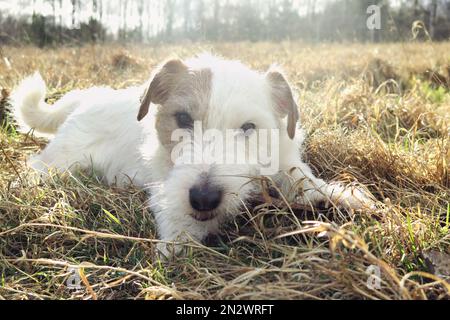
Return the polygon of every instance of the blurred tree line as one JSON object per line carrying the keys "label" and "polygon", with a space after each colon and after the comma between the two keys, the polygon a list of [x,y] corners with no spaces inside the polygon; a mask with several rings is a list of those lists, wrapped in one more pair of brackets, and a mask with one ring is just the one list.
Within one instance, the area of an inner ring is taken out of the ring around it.
{"label": "blurred tree line", "polygon": [[[30,7],[33,13],[11,15],[1,7],[5,1],[0,1],[0,38],[0,43],[31,43],[41,46],[65,43],[99,42],[116,40],[133,42],[178,41],[183,40],[200,41],[235,41],[246,40],[253,41],[297,39],[314,42],[327,41],[394,41],[410,39],[414,31],[420,31],[418,39],[446,40],[450,38],[450,0],[255,0],[66,0],[22,0],[17,2],[18,13]],[[375,13],[367,9],[373,5],[378,7],[380,28],[372,30],[367,26],[367,19]],[[45,13],[41,11],[45,6],[51,10]]]}

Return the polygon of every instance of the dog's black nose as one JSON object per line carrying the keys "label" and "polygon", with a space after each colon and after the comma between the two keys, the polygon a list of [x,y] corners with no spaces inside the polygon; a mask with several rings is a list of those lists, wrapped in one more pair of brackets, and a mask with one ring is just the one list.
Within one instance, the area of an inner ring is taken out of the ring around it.
{"label": "dog's black nose", "polygon": [[192,187],[189,191],[189,195],[190,203],[193,209],[200,212],[211,211],[215,209],[219,206],[222,199],[222,191],[220,188],[212,186],[206,184],[204,185],[196,186]]}

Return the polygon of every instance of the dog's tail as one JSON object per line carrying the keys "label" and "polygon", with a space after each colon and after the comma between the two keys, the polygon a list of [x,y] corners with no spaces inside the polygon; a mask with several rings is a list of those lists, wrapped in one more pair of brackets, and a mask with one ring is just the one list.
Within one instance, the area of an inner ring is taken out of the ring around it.
{"label": "dog's tail", "polygon": [[67,117],[74,109],[74,105],[66,104],[56,104],[53,106],[48,105],[44,100],[46,92],[46,85],[41,75],[37,71],[35,74],[24,79],[12,93],[10,101],[13,108],[14,117],[20,132],[28,132],[33,129],[40,133],[47,134],[54,134],[60,125],[65,121]]}

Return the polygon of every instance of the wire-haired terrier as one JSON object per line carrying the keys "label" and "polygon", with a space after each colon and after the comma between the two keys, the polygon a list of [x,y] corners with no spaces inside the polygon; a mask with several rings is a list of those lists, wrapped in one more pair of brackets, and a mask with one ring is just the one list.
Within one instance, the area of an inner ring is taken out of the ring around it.
{"label": "wire-haired terrier", "polygon": [[[47,147],[28,161],[29,165],[45,176],[51,167],[60,172],[93,169],[106,183],[124,185],[131,183],[150,190],[150,206],[156,219],[160,239],[168,242],[185,240],[189,237],[202,241],[207,234],[217,232],[224,220],[238,214],[242,205],[260,191],[261,186],[254,177],[269,176],[291,200],[312,205],[323,201],[354,210],[373,205],[366,192],[337,183],[328,183],[314,176],[309,166],[302,161],[303,132],[299,126],[299,109],[292,89],[282,72],[275,67],[264,73],[252,70],[241,63],[203,54],[188,60],[171,59],[161,64],[144,85],[119,90],[103,87],[97,87],[69,92],[52,106],[45,104],[46,85],[38,73],[24,80],[11,96],[16,120],[22,131],[34,130],[53,136]],[[169,247],[161,243],[158,248],[167,256]]]}

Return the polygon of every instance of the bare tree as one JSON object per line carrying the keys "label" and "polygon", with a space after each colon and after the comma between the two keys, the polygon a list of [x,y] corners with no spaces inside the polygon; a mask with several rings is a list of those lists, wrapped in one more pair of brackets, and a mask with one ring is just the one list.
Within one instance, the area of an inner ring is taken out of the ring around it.
{"label": "bare tree", "polygon": [[448,20],[450,21],[450,0],[447,0],[445,4],[446,13],[447,19]]}
{"label": "bare tree", "polygon": [[56,0],[46,0],[51,3],[50,4],[52,8],[52,12],[53,16],[52,23],[55,28],[56,26]]}
{"label": "bare tree", "polygon": [[137,9],[139,17],[139,33],[140,41],[143,41],[144,33],[144,23],[143,19],[144,9],[144,0],[138,0],[137,7]]}
{"label": "bare tree", "polygon": [[152,3],[151,1],[147,1],[146,13],[147,17],[147,26],[146,28],[147,38],[150,38],[152,33],[153,33],[152,26],[152,19],[149,17],[151,17],[152,9]]}
{"label": "bare tree", "polygon": [[419,0],[414,0],[414,17],[416,17],[417,18],[419,14]]}
{"label": "bare tree", "polygon": [[216,41],[217,40],[219,36],[220,22],[220,0],[216,0],[214,1],[213,14],[213,22],[214,20],[213,27],[213,37]]}
{"label": "bare tree", "polygon": [[437,12],[437,0],[432,0],[430,7],[430,20],[429,31],[431,39],[434,39],[435,35],[435,27]]}
{"label": "bare tree", "polygon": [[127,31],[128,27],[127,19],[128,15],[128,8],[129,0],[121,0],[122,5],[121,6],[121,21],[122,29],[125,33]]}
{"label": "bare tree", "polygon": [[184,26],[184,33],[185,35],[189,34],[190,27],[191,21],[191,1],[189,0],[184,0],[183,5]]}
{"label": "bare tree", "polygon": [[204,14],[205,10],[205,5],[203,0],[198,0],[197,3],[196,15],[198,32],[201,37],[203,38],[205,35],[205,18]]}
{"label": "bare tree", "polygon": [[99,20],[102,24],[103,20],[103,0],[98,0],[99,5],[98,6],[99,16]]}
{"label": "bare tree", "polygon": [[[61,43],[63,36],[63,0],[58,0],[59,2],[59,36],[59,40]],[[56,20],[56,17],[55,18]]]}
{"label": "bare tree", "polygon": [[83,9],[83,0],[77,0],[78,8],[77,7],[78,14],[78,18],[80,24],[81,22],[81,13]]}
{"label": "bare tree", "polygon": [[92,14],[94,18],[98,20],[98,0],[92,0]]}
{"label": "bare tree", "polygon": [[172,37],[175,8],[175,0],[166,0],[165,7],[165,16],[166,22],[165,31],[166,35],[169,39]]}
{"label": "bare tree", "polygon": [[59,25],[62,26],[63,24],[63,0],[58,0],[59,4]]}
{"label": "bare tree", "polygon": [[72,10],[72,28],[74,28],[75,27],[76,17],[77,4],[77,0],[71,0]]}

